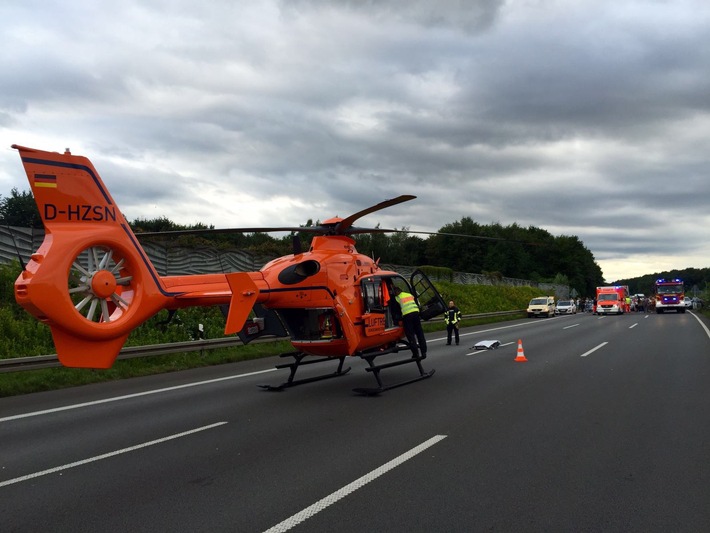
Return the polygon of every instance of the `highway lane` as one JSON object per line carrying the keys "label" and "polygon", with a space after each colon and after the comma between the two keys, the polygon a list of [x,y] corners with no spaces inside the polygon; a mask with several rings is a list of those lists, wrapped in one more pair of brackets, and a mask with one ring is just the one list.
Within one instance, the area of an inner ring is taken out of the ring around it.
{"label": "highway lane", "polygon": [[[361,531],[365,529],[408,531],[559,531],[710,531],[709,482],[710,335],[693,313],[675,315],[574,316],[519,321],[464,330],[460,347],[445,346],[442,334],[432,334],[426,368],[437,368],[433,378],[371,398],[352,395],[351,388],[373,384],[361,361],[353,360],[353,371],[346,376],[277,393],[262,392],[255,385],[282,381],[285,372],[272,372],[272,359],[0,400],[0,530],[143,531],[170,530],[215,531],[264,531],[279,524],[279,531]],[[475,351],[470,346],[482,339],[499,339],[504,345],[497,350]],[[408,376],[413,370],[402,366],[383,373],[385,380]],[[521,338],[528,363],[513,362]]]}

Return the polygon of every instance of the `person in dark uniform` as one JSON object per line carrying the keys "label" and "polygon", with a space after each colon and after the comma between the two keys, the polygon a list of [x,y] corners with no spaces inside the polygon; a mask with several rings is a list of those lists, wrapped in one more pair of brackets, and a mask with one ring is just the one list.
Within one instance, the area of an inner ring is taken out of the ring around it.
{"label": "person in dark uniform", "polygon": [[415,358],[419,356],[419,352],[421,351],[422,358],[426,357],[427,347],[425,338],[420,319],[419,308],[413,295],[398,288],[395,288],[395,298],[401,309],[404,331],[411,348],[412,353]]}
{"label": "person in dark uniform", "polygon": [[456,345],[459,345],[459,324],[462,318],[462,314],[459,308],[455,305],[453,300],[449,302],[449,306],[444,316],[444,318],[447,328],[447,345],[451,345],[452,339],[452,333],[454,333],[455,341]]}

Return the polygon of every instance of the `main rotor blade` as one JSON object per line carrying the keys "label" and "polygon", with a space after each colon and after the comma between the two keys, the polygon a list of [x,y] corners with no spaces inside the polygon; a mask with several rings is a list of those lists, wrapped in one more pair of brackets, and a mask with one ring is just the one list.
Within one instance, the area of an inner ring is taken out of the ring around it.
{"label": "main rotor blade", "polygon": [[[292,232],[309,231],[314,231],[314,228],[308,227],[262,227],[258,228],[234,228],[206,229],[171,230],[150,232],[136,232],[135,235],[140,238],[143,237],[162,236],[169,235],[173,236],[180,235],[222,234],[237,233],[262,233],[286,231]],[[315,231],[322,231],[322,229],[315,228]]]}
{"label": "main rotor blade", "polygon": [[[163,236],[211,234],[250,233],[263,233],[284,231],[321,234],[326,235],[335,235],[344,233],[349,235],[368,234],[401,233],[416,235],[430,235],[460,237],[483,240],[512,242],[534,246],[545,246],[541,243],[496,237],[454,233],[416,231],[401,229],[375,228],[349,227],[346,231],[338,230],[338,227],[318,225],[306,227],[275,227],[241,228],[203,229],[145,232],[138,232],[134,234],[139,238]],[[400,203],[412,198],[408,198],[395,203]]]}
{"label": "main rotor blade", "polygon": [[499,241],[524,244],[534,246],[546,246],[542,243],[507,238],[455,233],[438,232],[418,231],[403,229],[369,228],[352,227],[347,233],[351,235],[354,234],[392,233],[399,233],[415,235],[425,235],[448,236],[484,240]]}
{"label": "main rotor blade", "polygon": [[366,233],[383,233],[392,232],[392,230],[356,229],[351,227],[356,220],[366,215],[416,198],[412,195],[403,195],[384,201],[347,217],[334,226],[330,225],[322,225],[306,227],[270,227],[236,228],[173,230],[149,232],[136,232],[137,238],[163,236],[195,235],[214,234],[247,233],[266,233],[283,231],[325,234]]}
{"label": "main rotor blade", "polygon": [[349,216],[341,221],[336,225],[335,232],[336,234],[347,233],[349,229],[356,220],[368,214],[408,201],[415,199],[417,196],[409,195],[402,195],[395,198],[384,201]]}
{"label": "main rotor blade", "polygon": [[390,233],[409,233],[408,231],[402,230],[382,228],[370,228],[354,227],[350,227],[345,233],[348,235],[369,234],[373,234]]}
{"label": "main rotor blade", "polygon": [[403,233],[427,235],[447,236],[469,238],[483,240],[501,241],[531,245],[532,246],[544,246],[544,244],[535,242],[499,237],[482,236],[478,235],[465,234],[441,232],[413,231],[405,230],[396,230],[392,232],[399,232]]}

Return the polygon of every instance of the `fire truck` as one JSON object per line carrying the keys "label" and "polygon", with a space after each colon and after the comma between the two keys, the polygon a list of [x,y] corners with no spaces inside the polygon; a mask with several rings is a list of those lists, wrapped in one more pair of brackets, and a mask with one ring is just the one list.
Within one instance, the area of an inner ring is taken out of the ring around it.
{"label": "fire truck", "polygon": [[629,295],[629,290],[628,286],[615,285],[617,286],[604,286],[596,288],[596,298],[597,302],[596,311],[598,315],[607,314],[622,314],[629,311],[626,300]]}
{"label": "fire truck", "polygon": [[684,285],[682,280],[677,278],[673,279],[658,279],[655,283],[655,303],[656,313],[660,314],[668,310],[675,310],[679,313],[684,313],[686,308],[684,302]]}

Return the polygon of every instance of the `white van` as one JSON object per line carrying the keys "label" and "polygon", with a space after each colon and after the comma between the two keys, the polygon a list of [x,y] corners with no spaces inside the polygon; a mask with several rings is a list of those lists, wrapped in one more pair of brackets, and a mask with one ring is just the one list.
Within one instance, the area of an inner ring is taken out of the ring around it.
{"label": "white van", "polygon": [[555,302],[553,296],[534,297],[530,302],[527,309],[527,314],[529,318],[542,316],[553,317],[555,313]]}

